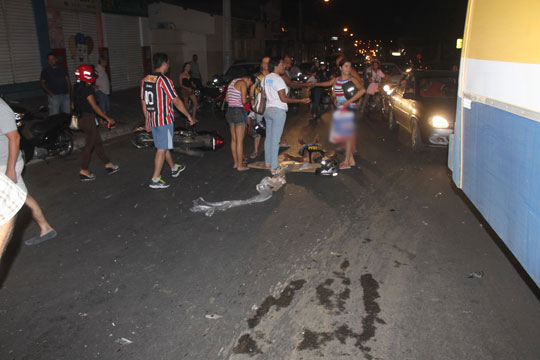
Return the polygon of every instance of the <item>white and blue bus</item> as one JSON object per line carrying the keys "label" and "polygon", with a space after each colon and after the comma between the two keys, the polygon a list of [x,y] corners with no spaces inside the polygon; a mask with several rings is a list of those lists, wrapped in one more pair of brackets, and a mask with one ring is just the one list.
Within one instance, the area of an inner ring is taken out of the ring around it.
{"label": "white and blue bus", "polygon": [[450,141],[449,164],[455,184],[464,192],[536,283],[540,285],[540,1],[522,0],[469,0],[464,36],[460,70],[455,132]]}

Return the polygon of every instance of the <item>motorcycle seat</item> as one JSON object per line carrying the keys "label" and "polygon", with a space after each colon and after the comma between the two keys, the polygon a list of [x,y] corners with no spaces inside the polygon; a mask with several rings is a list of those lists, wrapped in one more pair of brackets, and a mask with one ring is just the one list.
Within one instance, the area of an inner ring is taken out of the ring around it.
{"label": "motorcycle seat", "polygon": [[70,121],[70,116],[72,115],[66,114],[58,114],[49,117],[43,120],[33,121],[31,128],[32,132],[39,134],[44,134],[51,130],[56,129],[62,127]]}

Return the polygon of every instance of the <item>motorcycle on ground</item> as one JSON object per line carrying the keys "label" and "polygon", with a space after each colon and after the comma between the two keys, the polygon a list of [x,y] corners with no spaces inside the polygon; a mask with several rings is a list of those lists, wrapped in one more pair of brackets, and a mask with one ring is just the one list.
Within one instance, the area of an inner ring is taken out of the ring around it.
{"label": "motorcycle on ground", "polygon": [[[181,121],[175,121],[175,128],[173,136],[174,151],[180,153],[191,156],[200,157],[204,156],[205,151],[214,151],[224,146],[224,139],[214,131],[197,131],[194,126],[189,126],[186,121],[186,125],[176,125]],[[134,147],[141,149],[153,147],[154,143],[152,133],[146,131],[144,124],[136,127],[131,133],[130,140]]]}
{"label": "motorcycle on ground", "polygon": [[20,149],[25,162],[28,162],[35,158],[44,160],[48,157],[53,157],[62,158],[71,154],[74,148],[73,135],[69,127],[71,119],[71,115],[62,113],[50,116],[41,116],[34,114],[19,106],[13,105],[11,107],[15,114],[18,131],[20,138]]}

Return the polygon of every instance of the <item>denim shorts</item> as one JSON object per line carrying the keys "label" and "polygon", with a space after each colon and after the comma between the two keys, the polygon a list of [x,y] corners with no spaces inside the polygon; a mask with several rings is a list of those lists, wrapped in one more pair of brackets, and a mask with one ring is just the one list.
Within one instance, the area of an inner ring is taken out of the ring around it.
{"label": "denim shorts", "polygon": [[229,125],[240,126],[245,126],[246,124],[246,115],[244,109],[241,107],[229,107],[227,110],[226,116],[225,116],[227,121]]}
{"label": "denim shorts", "polygon": [[162,126],[152,127],[152,132],[154,143],[155,148],[163,150],[169,150],[173,149],[173,141],[174,125],[172,124]]}

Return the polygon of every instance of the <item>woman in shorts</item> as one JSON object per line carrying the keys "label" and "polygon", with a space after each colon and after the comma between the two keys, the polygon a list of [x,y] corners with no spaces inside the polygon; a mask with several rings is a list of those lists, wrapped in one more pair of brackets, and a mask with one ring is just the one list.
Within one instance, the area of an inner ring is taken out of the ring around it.
{"label": "woman in shorts", "polygon": [[252,84],[252,80],[250,76],[245,76],[243,77],[232,80],[227,89],[226,103],[228,103],[228,107],[226,115],[226,119],[229,125],[231,134],[231,148],[234,164],[233,168],[237,169],[239,171],[245,171],[250,169],[243,164],[244,158],[243,145],[246,123],[246,116],[244,106],[248,101],[248,89]]}

